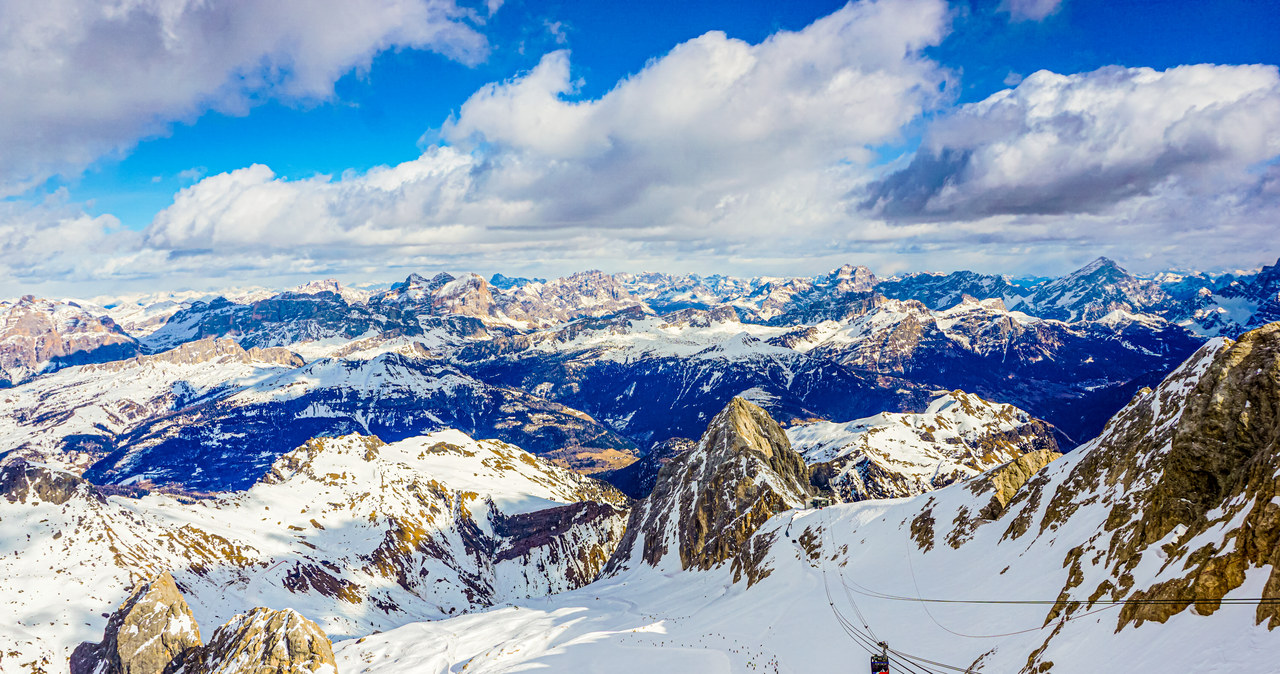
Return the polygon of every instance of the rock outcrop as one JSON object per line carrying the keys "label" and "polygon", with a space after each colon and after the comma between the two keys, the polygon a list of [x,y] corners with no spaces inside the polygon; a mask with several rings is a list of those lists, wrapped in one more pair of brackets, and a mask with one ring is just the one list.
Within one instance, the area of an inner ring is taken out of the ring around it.
{"label": "rock outcrop", "polygon": [[127,334],[107,316],[95,315],[74,302],[39,299],[29,295],[14,302],[0,301],[0,388],[19,384],[44,370],[65,366],[127,358],[138,353],[140,348],[136,340]]}
{"label": "rock outcrop", "polygon": [[260,607],[236,616],[215,631],[208,644],[191,654],[182,670],[182,674],[337,674],[331,641],[317,625],[292,609],[274,610]]}
{"label": "rock outcrop", "polygon": [[202,645],[198,627],[189,607],[168,572],[164,572],[155,579],[138,584],[123,603],[109,618],[102,643],[96,644],[83,643],[72,656],[71,667],[72,674],[157,674],[179,671],[188,654]]}
{"label": "rock outcrop", "polygon": [[102,501],[104,496],[91,484],[77,476],[61,471],[53,470],[30,462],[20,456],[10,455],[0,459],[0,495],[11,503],[21,503],[44,502],[60,505],[64,504],[78,493],[83,493],[89,497]]}
{"label": "rock outcrop", "polygon": [[970,483],[969,488],[976,494],[991,493],[991,501],[979,512],[979,516],[986,519],[996,519],[1003,512],[1022,486],[1028,482],[1038,471],[1062,455],[1055,451],[1044,449],[1026,453],[1012,460],[991,469]]}
{"label": "rock outcrop", "polygon": [[653,492],[633,509],[624,538],[605,573],[616,572],[637,562],[663,568],[677,560],[681,569],[707,570],[730,561],[736,581],[745,576],[750,585],[770,573],[762,564],[769,542],[752,536],[769,517],[779,512],[803,505],[810,494],[808,471],[801,457],[792,450],[784,430],[761,408],[735,397],[712,421],[695,449],[682,454],[662,467]]}

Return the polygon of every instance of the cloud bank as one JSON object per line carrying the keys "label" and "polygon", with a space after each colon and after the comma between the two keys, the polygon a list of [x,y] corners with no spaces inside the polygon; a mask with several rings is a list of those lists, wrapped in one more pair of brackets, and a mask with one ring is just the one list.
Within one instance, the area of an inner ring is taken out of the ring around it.
{"label": "cloud bank", "polygon": [[273,0],[267,3],[256,0],[17,0],[0,4],[0,148],[0,196],[19,193],[57,173],[75,174],[98,157],[130,148],[138,139],[163,132],[169,122],[192,119],[208,109],[240,114],[263,98],[322,99],[332,95],[334,82],[350,70],[368,66],[376,52],[399,47],[430,49],[469,64],[484,58],[489,48],[485,38],[466,23],[467,13],[449,0]]}
{"label": "cloud bank", "polygon": [[[549,275],[589,267],[766,273],[812,273],[850,260],[881,270],[970,268],[1015,273],[1056,273],[1104,253],[1133,268],[1247,266],[1280,255],[1272,233],[1280,213],[1280,77],[1275,66],[1192,65],[1166,70],[1112,67],[1081,74],[1036,73],[983,101],[952,108],[955,75],[926,55],[949,31],[949,9],[941,0],[883,0],[851,4],[797,32],[780,32],[755,45],[715,32],[681,43],[596,98],[582,97],[569,51],[549,52],[529,71],[479,89],[433,135],[441,140],[414,160],[361,173],[286,179],[262,164],[203,178],[180,191],[145,232],[122,232],[112,218],[88,218],[66,203],[0,211],[0,252],[26,262],[6,262],[10,286],[53,280],[106,284],[159,276],[196,283],[326,275],[386,279],[404,269],[498,270]],[[32,243],[31,230],[78,232],[87,244]],[[884,164],[883,157],[923,128],[924,138],[915,154]],[[319,76],[299,91],[321,94],[333,80]]]}

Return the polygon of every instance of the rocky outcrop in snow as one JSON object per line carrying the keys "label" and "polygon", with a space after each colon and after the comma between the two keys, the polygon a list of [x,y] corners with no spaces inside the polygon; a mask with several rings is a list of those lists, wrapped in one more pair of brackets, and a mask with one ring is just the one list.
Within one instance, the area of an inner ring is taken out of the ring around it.
{"label": "rocky outcrop in snow", "polygon": [[140,352],[139,344],[106,316],[93,314],[75,302],[39,299],[29,295],[15,301],[0,301],[0,388],[22,383],[44,370],[71,365],[107,361],[130,357]]}
{"label": "rocky outcrop in snow", "polygon": [[166,571],[152,580],[139,583],[108,621],[103,640],[100,644],[82,644],[71,657],[71,674],[168,674],[180,670],[188,654],[201,646],[201,635],[191,611],[170,574]]}
{"label": "rocky outcrop in snow", "polygon": [[337,674],[331,642],[318,625],[291,609],[275,610],[258,607],[246,614],[237,615],[216,630],[207,645],[198,649],[187,658],[181,674]]}
{"label": "rocky outcrop in snow", "polygon": [[[328,634],[350,636],[490,606],[499,602],[575,589],[596,578],[623,534],[629,500],[615,489],[498,441],[476,441],[452,429],[388,444],[367,435],[315,439],[277,459],[266,476],[247,491],[198,500],[130,487],[93,486],[78,477],[9,457],[0,466],[1,578],[40,578],[38,593],[25,582],[0,583],[0,642],[7,644],[1,669],[7,672],[11,662],[62,661],[77,643],[102,635],[98,614],[112,609],[139,577],[149,577],[158,569],[170,569],[201,625],[216,625],[254,605],[291,606],[318,622]],[[120,492],[141,493],[141,498],[120,497]]]}
{"label": "rocky outcrop in snow", "polygon": [[761,564],[769,543],[752,535],[772,514],[805,504],[810,492],[807,469],[801,457],[792,450],[784,430],[761,408],[735,397],[710,423],[696,448],[681,454],[661,468],[654,491],[633,509],[624,538],[609,565],[612,572],[641,563],[661,568],[673,566],[678,562],[679,568],[706,570],[731,561],[735,580],[745,577],[750,584],[768,575],[769,569]]}

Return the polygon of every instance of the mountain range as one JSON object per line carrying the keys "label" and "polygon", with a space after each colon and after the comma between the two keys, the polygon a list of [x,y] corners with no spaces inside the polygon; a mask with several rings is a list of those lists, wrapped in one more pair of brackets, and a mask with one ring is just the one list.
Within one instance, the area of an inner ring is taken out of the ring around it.
{"label": "mountain range", "polygon": [[[854,264],[811,278],[582,273],[554,280],[417,273],[383,288],[317,281],[281,291],[257,289],[218,296],[168,291],[126,301],[22,298],[0,303],[0,572],[0,671],[234,671],[250,658],[282,671],[489,671],[653,668],[799,671],[833,667],[885,639],[899,667],[957,666],[975,671],[1079,671],[1121,663],[1133,670],[1210,663],[1217,654],[1255,671],[1276,623],[1268,565],[1280,563],[1273,523],[1280,373],[1280,263],[1246,275],[1164,274],[1143,280],[1102,258],[1062,278],[1025,280],[965,272],[880,277]],[[1195,650],[1196,634],[1215,636],[1214,646]],[[618,663],[620,648],[644,657]]]}

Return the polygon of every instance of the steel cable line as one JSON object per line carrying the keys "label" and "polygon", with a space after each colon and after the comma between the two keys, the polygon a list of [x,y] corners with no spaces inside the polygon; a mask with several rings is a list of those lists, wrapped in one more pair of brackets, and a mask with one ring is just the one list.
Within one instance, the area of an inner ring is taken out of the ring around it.
{"label": "steel cable line", "polygon": [[[875,655],[875,647],[881,646],[884,642],[871,639],[870,635],[861,633],[854,624],[843,615],[835,605],[829,585],[825,556],[820,554],[820,568],[823,574],[824,586],[831,610],[847,634],[856,641],[870,654]],[[970,668],[961,668],[937,662],[885,647],[885,651],[898,657],[890,657],[890,662],[899,666],[899,668],[914,672],[922,671],[928,674],[939,674],[921,662],[951,670],[962,672],[970,672]],[[835,550],[835,540],[831,533],[829,522],[823,522],[823,532],[832,545],[831,549]],[[870,633],[871,629],[850,595],[849,600]],[[841,576],[843,585],[843,573],[837,569]]]}
{"label": "steel cable line", "polygon": [[[843,631],[868,654],[875,655],[876,649],[880,644],[872,640],[868,635],[861,633],[853,623],[841,613],[835,605],[831,591],[824,559],[820,556],[820,569],[823,575],[824,587],[832,612]],[[910,662],[895,658],[890,660],[903,669],[913,672],[923,672],[927,674],[938,674],[924,666],[915,665]]]}

